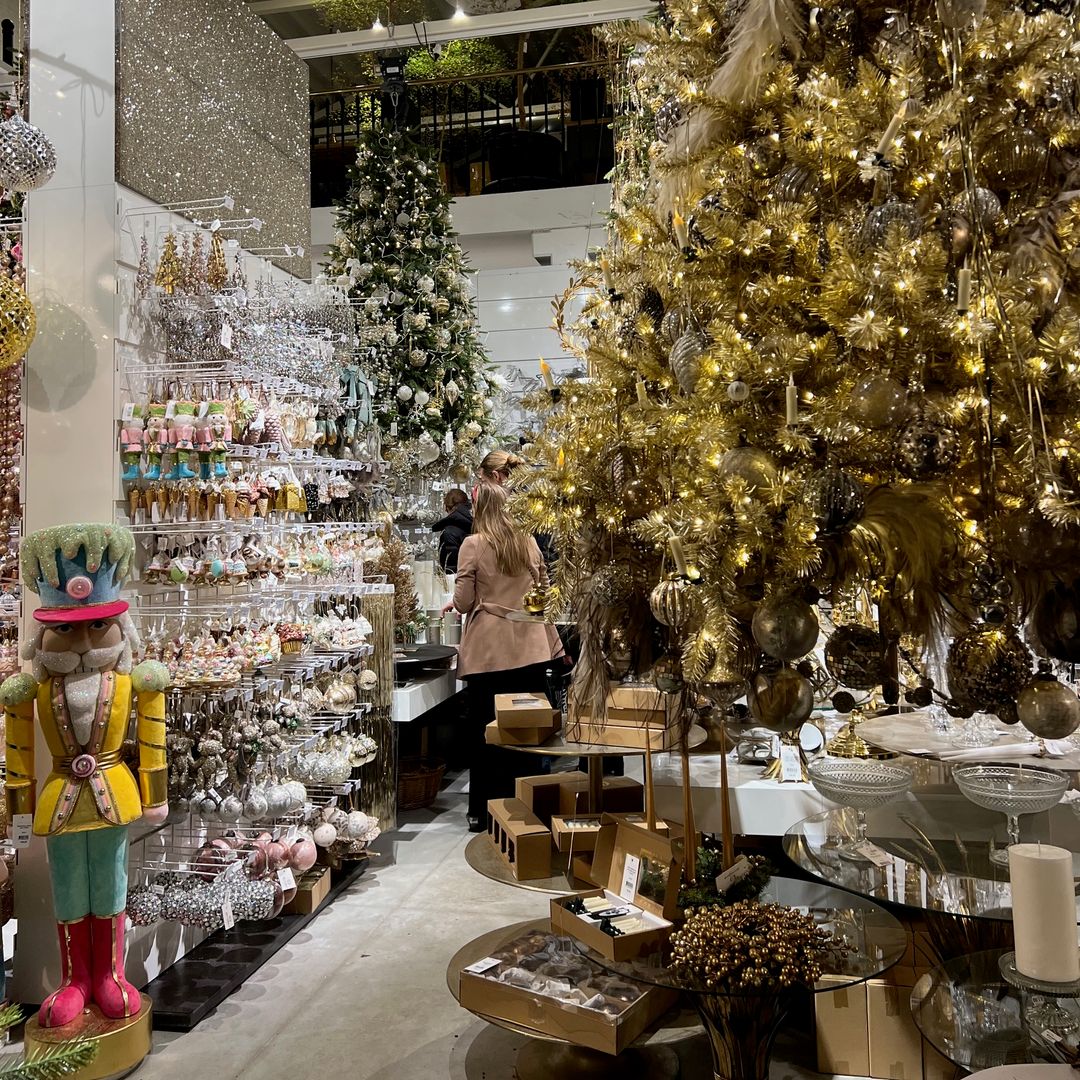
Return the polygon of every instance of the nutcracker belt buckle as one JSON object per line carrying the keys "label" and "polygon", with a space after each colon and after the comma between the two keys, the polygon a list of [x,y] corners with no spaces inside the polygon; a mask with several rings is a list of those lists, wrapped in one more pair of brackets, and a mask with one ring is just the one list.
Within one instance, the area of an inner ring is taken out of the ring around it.
{"label": "nutcracker belt buckle", "polygon": [[70,768],[71,774],[78,779],[86,779],[93,775],[97,768],[97,760],[93,755],[84,753],[79,755],[72,760]]}

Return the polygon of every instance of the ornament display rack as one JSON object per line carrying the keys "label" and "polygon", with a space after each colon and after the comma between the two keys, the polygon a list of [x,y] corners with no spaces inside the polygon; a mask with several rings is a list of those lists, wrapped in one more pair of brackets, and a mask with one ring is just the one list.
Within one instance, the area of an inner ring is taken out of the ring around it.
{"label": "ornament display rack", "polygon": [[[159,649],[170,640],[245,641],[249,670],[241,672],[219,647],[208,667],[175,665],[183,682],[166,697],[173,812],[149,856],[132,861],[141,877],[171,865],[188,866],[214,837],[242,834],[260,794],[254,785],[300,774],[301,765],[324,769],[304,782],[305,809],[269,804],[254,826],[285,838],[313,815],[357,817],[385,829],[395,825],[396,745],[388,708],[392,684],[392,586],[371,575],[364,559],[378,549],[377,525],[367,519],[382,500],[380,441],[355,420],[344,374],[356,380],[352,307],[335,289],[295,281],[239,241],[260,231],[260,221],[232,216],[232,200],[221,197],[179,207],[124,210],[125,250],[141,249],[121,281],[120,331],[116,345],[119,446],[116,516],[136,534],[136,571],[129,598],[145,639]],[[152,979],[149,988],[158,1028],[185,1030],[195,1025],[309,921],[317,912],[231,926],[228,912],[208,918],[212,933]],[[291,633],[320,614],[335,627],[342,618],[367,631],[366,644],[330,649],[324,641],[301,651],[260,652],[259,626],[272,647],[278,624]],[[329,900],[365,872],[367,839],[352,840],[346,830],[319,851],[334,878]],[[284,727],[275,719],[311,700],[315,705]],[[348,755],[346,776],[325,771],[343,754]],[[168,564],[154,563],[158,550],[170,552]],[[184,779],[187,804],[174,797]]]}

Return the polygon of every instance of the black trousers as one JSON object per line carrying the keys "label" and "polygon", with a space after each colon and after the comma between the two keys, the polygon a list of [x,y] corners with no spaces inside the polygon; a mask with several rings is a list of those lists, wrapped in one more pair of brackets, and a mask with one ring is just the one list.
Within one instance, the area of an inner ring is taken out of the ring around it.
{"label": "black trousers", "polygon": [[550,662],[506,670],[472,674],[465,677],[467,700],[466,736],[470,774],[468,814],[484,820],[489,799],[513,797],[516,778],[546,772],[546,758],[531,753],[490,745],[485,742],[485,726],[495,720],[494,698],[498,694],[530,692],[548,693],[547,672],[552,667]]}

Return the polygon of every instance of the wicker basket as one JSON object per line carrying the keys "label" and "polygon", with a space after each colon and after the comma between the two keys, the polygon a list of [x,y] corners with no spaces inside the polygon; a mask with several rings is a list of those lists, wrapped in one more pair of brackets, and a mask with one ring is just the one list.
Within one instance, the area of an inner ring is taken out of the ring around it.
{"label": "wicker basket", "polygon": [[436,759],[404,758],[399,762],[397,803],[399,810],[409,810],[425,808],[431,805],[437,797],[446,768],[445,763]]}

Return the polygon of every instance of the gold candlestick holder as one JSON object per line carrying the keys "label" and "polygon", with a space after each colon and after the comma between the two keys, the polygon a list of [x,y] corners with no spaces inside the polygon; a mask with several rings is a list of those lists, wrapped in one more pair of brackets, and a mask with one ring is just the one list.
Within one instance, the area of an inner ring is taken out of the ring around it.
{"label": "gold candlestick holder", "polygon": [[863,722],[865,718],[858,709],[851,713],[848,722],[826,746],[826,752],[831,756],[850,759],[872,759],[881,760],[896,757],[896,754],[870,746],[857,732],[857,726]]}

